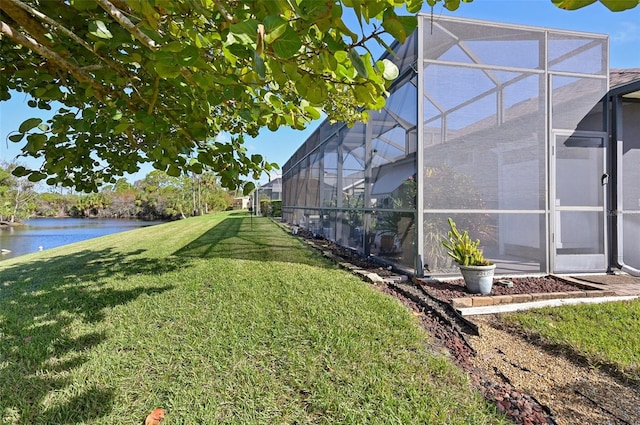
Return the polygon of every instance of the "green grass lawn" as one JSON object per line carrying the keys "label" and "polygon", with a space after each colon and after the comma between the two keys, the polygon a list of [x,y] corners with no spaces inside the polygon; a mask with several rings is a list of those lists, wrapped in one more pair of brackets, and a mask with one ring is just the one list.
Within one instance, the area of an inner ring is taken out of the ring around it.
{"label": "green grass lawn", "polygon": [[604,365],[611,367],[640,386],[640,298],[632,301],[597,304],[587,304],[532,310],[521,313],[505,315],[503,318],[507,323],[518,326],[526,332],[542,338],[548,343],[579,354],[595,366]]}
{"label": "green grass lawn", "polygon": [[471,388],[467,378],[446,358],[428,351],[428,335],[401,304],[351,275],[339,269],[266,218],[251,218],[245,213],[224,213],[134,230],[0,262],[0,424],[140,424],[155,406],[167,409],[166,424],[412,424],[478,424],[507,422]]}

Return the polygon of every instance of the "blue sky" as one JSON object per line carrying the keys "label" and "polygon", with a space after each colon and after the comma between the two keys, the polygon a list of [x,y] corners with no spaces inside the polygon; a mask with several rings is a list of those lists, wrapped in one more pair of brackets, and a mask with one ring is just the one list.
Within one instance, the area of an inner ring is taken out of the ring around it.
{"label": "blue sky", "polygon": [[[500,22],[605,34],[610,35],[610,68],[640,68],[640,6],[628,11],[613,13],[599,3],[574,11],[564,11],[557,8],[548,0],[476,0],[471,3],[463,3],[457,11],[451,13],[440,6],[434,9],[434,19],[446,15]],[[273,133],[267,129],[263,130],[257,138],[247,140],[246,146],[253,153],[261,153],[270,161],[284,164],[287,160],[321,122],[317,121],[302,132],[285,128]],[[16,129],[22,121],[40,112],[26,106],[27,99],[22,95],[17,95],[8,101],[0,102],[0,161],[13,161],[19,153],[20,145],[8,141],[7,135]],[[133,180],[141,178],[152,169],[145,165],[140,172],[129,178]],[[33,167],[35,162],[20,157],[19,162]],[[424,11],[429,13],[429,8],[425,6]]]}

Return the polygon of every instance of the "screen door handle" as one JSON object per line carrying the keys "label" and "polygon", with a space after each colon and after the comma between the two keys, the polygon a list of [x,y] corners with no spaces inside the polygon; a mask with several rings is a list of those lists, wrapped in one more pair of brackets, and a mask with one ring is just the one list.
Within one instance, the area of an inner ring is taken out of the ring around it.
{"label": "screen door handle", "polygon": [[608,184],[609,176],[607,173],[604,173],[601,178],[601,183],[603,186],[607,184]]}

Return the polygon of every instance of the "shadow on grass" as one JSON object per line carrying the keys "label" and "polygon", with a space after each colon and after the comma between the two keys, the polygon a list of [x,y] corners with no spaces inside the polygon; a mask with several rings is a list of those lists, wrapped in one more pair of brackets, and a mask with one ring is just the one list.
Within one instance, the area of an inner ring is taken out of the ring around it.
{"label": "shadow on grass", "polygon": [[[0,273],[0,423],[29,423],[58,424],[90,422],[109,413],[114,397],[113,389],[100,387],[78,388],[69,378],[70,372],[86,362],[89,350],[106,339],[106,334],[92,329],[104,318],[104,310],[129,303],[144,294],[157,294],[170,290],[172,286],[142,286],[120,289],[105,281],[106,277],[159,274],[187,266],[177,259],[153,259],[136,257],[142,251],[120,252],[106,249],[95,251],[82,251],[68,255],[36,260],[4,269]],[[63,393],[65,401],[55,401]]]}
{"label": "shadow on grass", "polygon": [[330,264],[314,251],[303,248],[298,240],[294,239],[283,230],[271,222],[268,218],[252,216],[246,213],[234,213],[202,235],[174,253],[177,257],[204,258],[225,258],[246,260],[287,262],[325,267]]}

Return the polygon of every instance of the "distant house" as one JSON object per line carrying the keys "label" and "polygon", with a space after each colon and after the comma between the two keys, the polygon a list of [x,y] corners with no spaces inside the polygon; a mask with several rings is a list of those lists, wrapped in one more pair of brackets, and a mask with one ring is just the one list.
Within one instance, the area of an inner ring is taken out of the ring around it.
{"label": "distant house", "polygon": [[[274,214],[273,205],[273,201],[282,201],[282,180],[281,176],[278,176],[257,188],[253,194],[254,200],[251,201],[255,206],[257,214],[271,215]],[[280,205],[278,205],[276,210],[279,217],[281,213]],[[265,205],[265,201],[269,201],[267,205]]]}
{"label": "distant house", "polygon": [[233,209],[236,210],[241,210],[248,209],[251,205],[251,197],[247,196],[243,196],[245,197],[235,197],[233,203]]}
{"label": "distant house", "polygon": [[383,110],[370,112],[369,121],[349,127],[342,123],[322,123],[283,166],[283,219],[311,230],[345,246],[423,275],[426,269],[435,276],[458,272],[439,243],[448,230],[447,217],[451,217],[474,238],[479,238],[486,256],[497,264],[499,274],[605,272],[616,267],[640,276],[640,70],[609,70],[608,35],[604,35],[454,18],[420,15],[417,31],[402,44],[393,44],[394,54],[385,54],[400,70]]}
{"label": "distant house", "polygon": [[272,200],[282,200],[282,178],[283,177],[279,176],[268,182],[258,187],[259,199],[261,200],[265,199]]}

